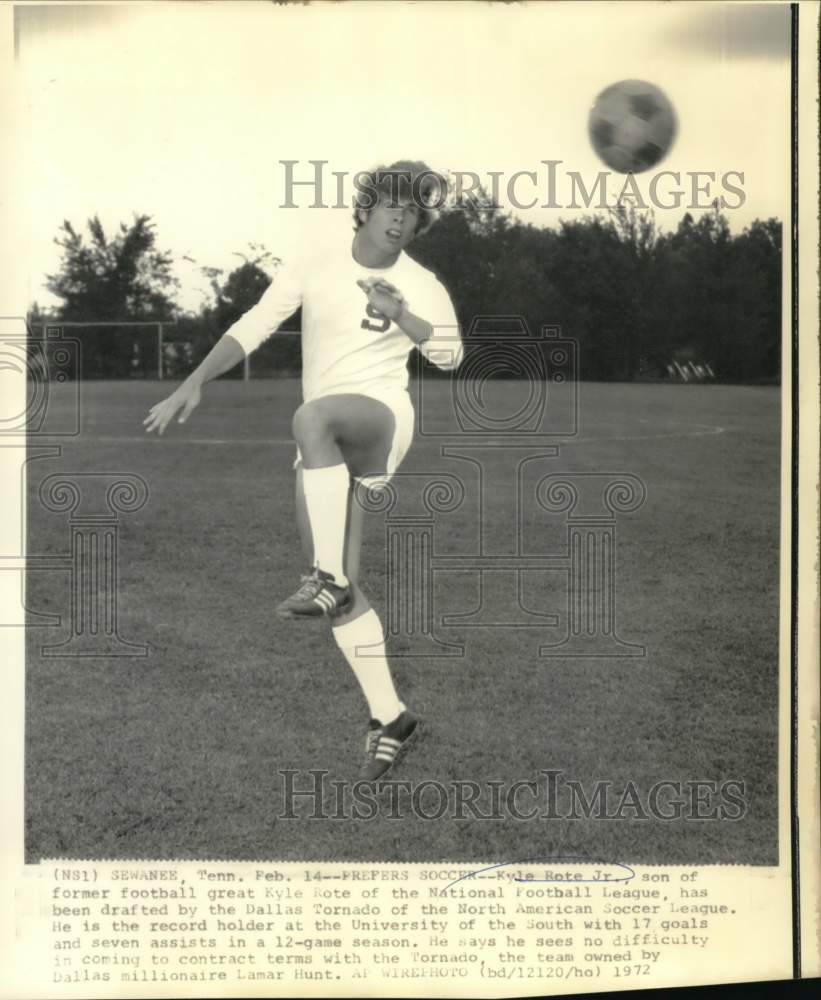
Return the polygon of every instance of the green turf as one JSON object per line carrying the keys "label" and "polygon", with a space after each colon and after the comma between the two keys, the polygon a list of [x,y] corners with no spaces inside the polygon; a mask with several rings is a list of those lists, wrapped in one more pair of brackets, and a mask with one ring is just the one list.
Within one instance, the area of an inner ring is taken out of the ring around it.
{"label": "green turf", "polygon": [[[390,818],[386,809],[373,821],[278,819],[282,811],[280,769],[328,769],[330,780],[355,776],[367,717],[359,690],[322,624],[283,623],[272,616],[272,606],[292,589],[302,568],[293,520],[290,416],[298,401],[298,384],[284,381],[214,384],[189,424],[160,439],[142,437],[141,422],[147,408],[171,387],[163,383],[87,383],[82,386],[82,434],[64,441],[61,458],[32,460],[29,470],[28,544],[31,554],[67,552],[68,517],[43,510],[35,490],[51,472],[134,472],[150,485],[150,500],[143,510],[120,518],[120,632],[125,639],[150,644],[148,658],[73,659],[41,656],[40,647],[66,637],[66,628],[30,628],[28,652],[26,779],[28,857],[445,860],[497,861],[570,853],[618,862],[771,864],[777,861],[777,625],[780,394],[776,388],[581,384],[579,438],[565,444],[550,470],[632,472],[648,487],[644,508],[618,521],[619,627],[623,640],[645,644],[647,657],[634,659],[538,658],[539,629],[442,629],[443,638],[466,643],[465,657],[399,659],[395,669],[404,696],[425,719],[425,736],[396,772],[397,780],[526,780],[551,767],[578,781],[610,780],[616,790],[630,780],[646,791],[656,780],[744,780],[749,810],[740,821],[504,820]],[[417,438],[402,471],[463,475],[467,490],[464,507],[437,522],[437,553],[470,553],[479,542],[474,480],[468,466],[441,457],[436,440]],[[67,574],[30,573],[26,603],[33,612],[68,614]],[[384,523],[373,517],[363,553],[364,586],[384,609]],[[439,575],[436,607],[439,614],[470,610],[478,596],[470,573]],[[564,522],[526,510],[522,532],[530,551],[560,549]],[[541,573],[529,577],[528,605],[557,612],[562,594],[556,575]],[[496,515],[483,526],[488,552],[507,535]],[[444,420],[449,404],[446,382],[434,384],[434,406]],[[484,471],[489,480],[506,474],[491,463]]]}

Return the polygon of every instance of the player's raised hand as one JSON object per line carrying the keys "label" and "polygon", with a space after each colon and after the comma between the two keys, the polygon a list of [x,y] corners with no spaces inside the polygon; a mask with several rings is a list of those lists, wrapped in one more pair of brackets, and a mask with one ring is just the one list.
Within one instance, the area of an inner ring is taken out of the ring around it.
{"label": "player's raised hand", "polygon": [[395,321],[400,316],[405,305],[405,300],[398,288],[383,278],[360,279],[356,283],[365,293],[371,306],[378,312],[387,318]]}
{"label": "player's raised hand", "polygon": [[199,385],[195,383],[183,382],[170,396],[150,408],[148,416],[143,422],[146,432],[150,433],[156,430],[161,436],[174,416],[179,412],[178,423],[185,423],[188,417],[200,401],[201,393]]}

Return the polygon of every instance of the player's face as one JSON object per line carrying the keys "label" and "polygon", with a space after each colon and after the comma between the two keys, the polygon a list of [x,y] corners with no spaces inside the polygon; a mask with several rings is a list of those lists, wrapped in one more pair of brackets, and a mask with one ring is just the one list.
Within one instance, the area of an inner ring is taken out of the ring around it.
{"label": "player's face", "polygon": [[369,213],[362,228],[375,246],[386,252],[397,253],[411,242],[415,234],[419,221],[419,208],[410,200],[396,200],[383,196]]}

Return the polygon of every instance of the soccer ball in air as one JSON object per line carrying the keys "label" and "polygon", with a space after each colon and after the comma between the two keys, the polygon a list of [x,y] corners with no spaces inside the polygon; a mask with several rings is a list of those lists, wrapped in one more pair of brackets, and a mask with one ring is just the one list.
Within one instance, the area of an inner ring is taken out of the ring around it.
{"label": "soccer ball in air", "polygon": [[673,143],[677,129],[676,115],[672,103],[656,85],[642,80],[623,80],[609,86],[598,95],[590,111],[588,123],[590,139],[595,151],[608,167],[620,173],[639,173],[654,166],[663,159]]}

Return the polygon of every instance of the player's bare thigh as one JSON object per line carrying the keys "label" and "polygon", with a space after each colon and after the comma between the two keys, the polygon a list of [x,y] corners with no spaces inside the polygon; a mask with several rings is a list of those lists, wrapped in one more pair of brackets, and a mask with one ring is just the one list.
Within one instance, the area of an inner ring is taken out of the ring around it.
{"label": "player's bare thigh", "polygon": [[381,474],[386,471],[396,425],[394,414],[388,406],[373,398],[358,394],[338,394],[318,398],[300,406],[293,418],[293,430],[302,458],[303,468],[320,468],[338,461],[340,454],[354,477]]}

